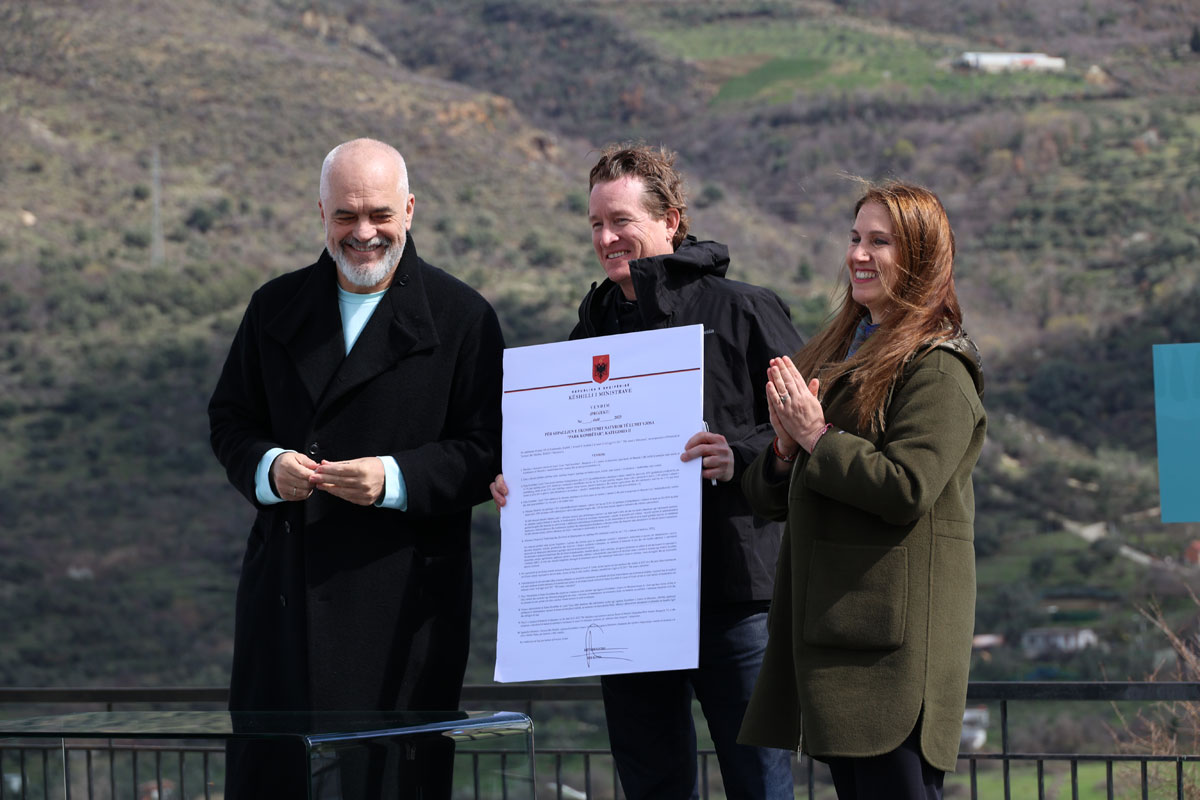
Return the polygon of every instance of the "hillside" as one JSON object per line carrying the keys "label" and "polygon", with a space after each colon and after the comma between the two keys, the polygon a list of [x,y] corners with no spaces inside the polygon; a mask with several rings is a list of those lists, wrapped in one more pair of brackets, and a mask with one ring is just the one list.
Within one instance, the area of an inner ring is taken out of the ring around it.
{"label": "hillside", "polygon": [[[321,157],[337,141],[364,134],[394,142],[408,157],[417,204],[413,236],[423,256],[475,285],[497,306],[510,346],[562,338],[583,290],[597,275],[585,221],[586,173],[597,147],[614,138],[661,140],[678,149],[690,180],[696,233],[730,243],[737,277],[770,285],[789,300],[802,332],[819,325],[838,279],[855,184],[845,176],[899,176],[928,184],[944,198],[959,240],[959,282],[970,328],[985,350],[992,435],[977,477],[982,591],[1022,588],[1026,622],[1039,619],[1039,592],[1073,586],[1118,586],[1126,604],[1179,593],[1191,575],[1139,573],[1059,530],[1063,519],[1104,523],[1152,554],[1177,556],[1198,526],[1163,526],[1145,512],[1157,504],[1149,344],[1195,339],[1200,234],[1200,57],[1187,47],[1194,20],[1182,3],[1095,0],[1078,8],[1028,2],[937,4],[916,0],[561,4],[363,0],[351,9],[327,0],[202,0],[176,7],[132,0],[0,4],[0,202],[0,424],[11,455],[0,464],[5,535],[0,541],[0,680],[7,685],[224,683],[231,643],[232,597],[251,509],[227,485],[208,448],[204,405],[249,292],[266,278],[311,263],[322,245],[315,186]],[[1065,53],[1069,68],[1060,75],[981,76],[944,67],[961,50],[1001,48]],[[489,679],[496,517],[477,512],[477,632],[470,678]],[[980,627],[1018,624],[981,614]]]}
{"label": "hillside", "polygon": [[[208,448],[205,403],[249,292],[265,278],[312,262],[322,245],[315,181],[324,152],[343,138],[363,134],[398,140],[410,159],[418,204],[414,237],[425,256],[485,288],[500,308],[568,295],[576,278],[564,253],[580,249],[565,202],[579,171],[503,98],[412,75],[361,49],[327,44],[297,23],[290,29],[273,10],[262,16],[210,2],[169,9],[150,3],[130,17],[117,2],[80,8],[3,7],[5,26],[18,31],[31,56],[22,63],[4,57],[0,83],[4,194],[0,202],[0,307],[4,307],[1,426],[13,446],[0,469],[6,534],[0,544],[0,592],[5,597],[0,673],[6,685],[181,682],[223,684],[228,665],[233,590],[251,509],[228,487]],[[153,255],[154,199],[160,191],[164,255]],[[545,241],[530,245],[534,231],[518,218],[547,220]],[[557,254],[554,273],[540,275],[532,260]]]}
{"label": "hillside", "polygon": [[[510,344],[562,338],[569,328],[580,291],[596,272],[579,206],[586,201],[587,146],[533,126],[506,98],[406,71],[356,27],[263,4],[196,3],[184,11],[147,5],[130,17],[125,2],[53,7],[2,6],[0,19],[15,35],[0,72],[3,195],[0,199],[0,392],[0,426],[14,446],[0,471],[8,490],[0,496],[7,534],[0,543],[0,588],[6,644],[0,651],[0,679],[10,686],[90,683],[224,683],[231,641],[232,597],[251,511],[226,483],[208,448],[205,403],[249,292],[267,277],[310,263],[323,241],[316,206],[316,174],[325,151],[342,139],[367,134],[396,142],[407,155],[418,200],[413,238],[425,256],[480,288],[499,309]],[[783,248],[780,233],[748,221],[744,233],[765,248]]]}

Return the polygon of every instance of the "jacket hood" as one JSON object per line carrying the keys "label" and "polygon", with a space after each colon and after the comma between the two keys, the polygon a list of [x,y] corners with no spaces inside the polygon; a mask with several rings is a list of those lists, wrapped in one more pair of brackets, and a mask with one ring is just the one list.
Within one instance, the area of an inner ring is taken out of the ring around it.
{"label": "jacket hood", "polygon": [[[686,304],[689,288],[703,277],[725,278],[730,263],[728,248],[723,244],[713,241],[699,241],[689,234],[673,253],[634,260],[629,264],[636,297],[643,308],[643,317],[652,325],[669,316],[680,303]],[[598,284],[594,283],[580,305],[579,317],[587,335],[594,335],[606,298],[621,289],[608,278]]]}
{"label": "jacket hood", "polygon": [[669,276],[673,273],[682,273],[689,278],[694,278],[697,273],[725,277],[730,262],[727,245],[712,241],[698,241],[694,236],[688,235],[673,253],[631,261],[630,267],[636,286],[639,273],[647,274],[662,269]]}
{"label": "jacket hood", "polygon": [[982,397],[984,393],[984,379],[981,356],[977,347],[964,331],[958,337],[938,343],[937,348],[950,352],[957,356],[966,366],[973,380],[978,394]]}

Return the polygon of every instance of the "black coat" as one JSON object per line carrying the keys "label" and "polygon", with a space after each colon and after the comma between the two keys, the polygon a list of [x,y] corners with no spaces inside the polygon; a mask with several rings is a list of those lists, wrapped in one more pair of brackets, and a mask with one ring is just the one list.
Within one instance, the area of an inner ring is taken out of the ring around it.
{"label": "black coat", "polygon": [[[252,296],[209,405],[212,447],[232,483],[258,510],[246,547],[237,597],[231,704],[232,709],[456,709],[468,652],[471,591],[470,506],[485,500],[499,461],[502,336],[492,307],[468,285],[420,260],[410,237],[392,283],[349,354],[345,353],[333,262],[327,252],[313,265],[268,282]],[[265,451],[276,446],[304,452],[317,461],[393,455],[409,492],[407,511],[357,506],[317,490],[307,501],[262,506],[255,498],[254,472]]]}
{"label": "black coat", "polygon": [[573,339],[620,332],[702,324],[704,328],[704,417],[711,431],[725,436],[734,453],[735,469],[733,479],[713,486],[705,480],[702,491],[702,520],[701,601],[704,606],[770,600],[783,526],[755,516],[740,488],[743,471],[773,439],[765,391],[769,359],[782,355],[793,355],[803,343],[791,322],[788,306],[770,290],[724,278],[730,264],[726,246],[715,242],[698,242],[689,236],[673,254],[636,260],[630,264],[639,317],[631,328],[619,327],[616,309],[621,287],[609,280],[592,287],[579,308],[580,320],[569,337]]}

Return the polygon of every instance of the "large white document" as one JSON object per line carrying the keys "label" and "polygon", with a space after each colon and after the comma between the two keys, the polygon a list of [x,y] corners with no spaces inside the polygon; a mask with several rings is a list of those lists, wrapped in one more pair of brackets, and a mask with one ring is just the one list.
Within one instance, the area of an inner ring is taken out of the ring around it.
{"label": "large white document", "polygon": [[701,461],[680,461],[687,440],[703,428],[703,331],[697,325],[510,349],[504,354],[503,471],[510,492],[502,512],[495,681],[509,682],[697,667],[699,622]]}

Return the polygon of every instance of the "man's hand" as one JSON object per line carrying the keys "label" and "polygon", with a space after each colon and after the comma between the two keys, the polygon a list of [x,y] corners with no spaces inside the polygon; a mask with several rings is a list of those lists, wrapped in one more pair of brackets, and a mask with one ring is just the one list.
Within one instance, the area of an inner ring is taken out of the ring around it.
{"label": "man's hand", "polygon": [[495,479],[490,485],[490,490],[493,500],[498,511],[507,504],[506,497],[508,493],[507,486],[502,473],[496,475]]}
{"label": "man's hand", "polygon": [[680,459],[685,462],[698,458],[701,458],[702,478],[713,479],[724,482],[731,480],[734,474],[734,455],[724,436],[713,432],[701,431],[690,438]]}
{"label": "man's hand", "polygon": [[272,463],[270,470],[274,488],[279,497],[285,501],[302,501],[308,498],[313,490],[311,479],[318,464],[303,454],[288,450],[276,457]]}
{"label": "man's hand", "polygon": [[354,504],[366,506],[372,505],[383,497],[385,489],[385,472],[382,460],[374,456],[344,461],[335,462],[323,461],[318,465],[309,479],[314,488],[319,489]]}

